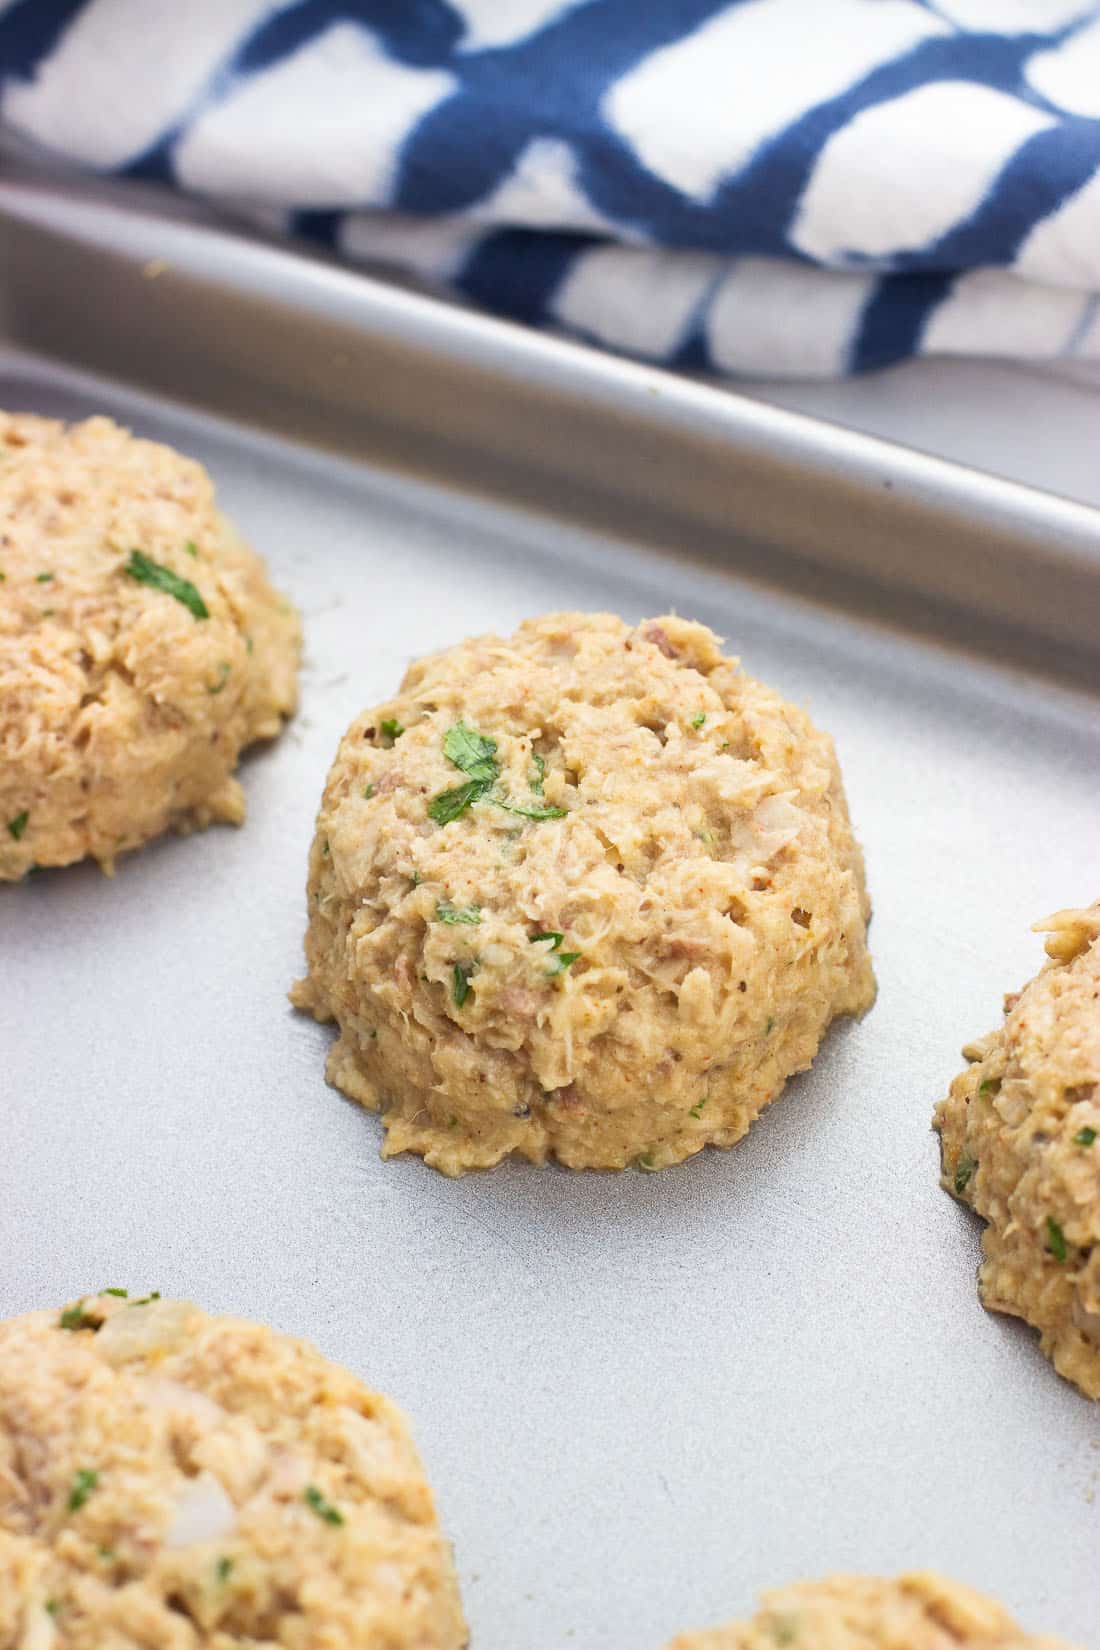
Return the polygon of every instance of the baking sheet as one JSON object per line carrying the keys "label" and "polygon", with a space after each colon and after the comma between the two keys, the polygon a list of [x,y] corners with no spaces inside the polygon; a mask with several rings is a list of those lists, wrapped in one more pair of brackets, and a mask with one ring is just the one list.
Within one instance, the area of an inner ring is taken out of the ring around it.
{"label": "baking sheet", "polygon": [[[175,406],[17,349],[2,356],[2,404],[70,416],[102,409],[201,458],[215,475],[223,501],[304,611],[308,648],[301,713],[282,741],[244,763],[248,824],[157,844],[123,861],[114,882],[83,866],[0,891],[0,1074],[5,1122],[0,1161],[0,1314],[5,1316],[111,1284],[180,1294],[305,1335],[409,1411],[456,1555],[477,1650],[647,1650],[679,1628],[746,1612],[759,1589],[804,1575],[934,1566],[998,1595],[1032,1627],[1095,1642],[1100,1621],[1100,1415],[1052,1372],[1024,1327],[981,1312],[974,1289],[979,1224],[940,1192],[929,1111],[958,1067],[960,1042],[997,1022],[1001,993],[1032,974],[1042,950],[1028,923],[1100,890],[1098,699],[1038,671],[999,665],[825,602],[808,602],[752,565],[661,553],[639,519],[638,542],[340,456],[200,412],[200,361]],[[342,729],[362,705],[388,694],[414,654],[553,606],[609,607],[632,619],[673,607],[715,626],[752,670],[801,703],[836,737],[875,904],[872,940],[881,997],[866,1021],[833,1030],[812,1072],[797,1079],[738,1147],[654,1176],[582,1174],[516,1165],[449,1183],[415,1160],[379,1161],[380,1123],[323,1084],[328,1031],[290,1012],[284,992],[300,967],[306,853],[322,781]]]}

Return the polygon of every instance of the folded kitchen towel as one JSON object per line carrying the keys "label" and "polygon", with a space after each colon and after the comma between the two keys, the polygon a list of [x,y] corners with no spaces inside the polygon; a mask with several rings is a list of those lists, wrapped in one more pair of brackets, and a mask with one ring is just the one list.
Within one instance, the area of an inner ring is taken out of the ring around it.
{"label": "folded kitchen towel", "polygon": [[1100,360],[1100,5],[1062,0],[268,0],[0,0],[0,120],[8,130],[92,169],[164,182],[369,265],[403,269],[497,312],[674,366],[730,374],[835,376],[930,352]]}

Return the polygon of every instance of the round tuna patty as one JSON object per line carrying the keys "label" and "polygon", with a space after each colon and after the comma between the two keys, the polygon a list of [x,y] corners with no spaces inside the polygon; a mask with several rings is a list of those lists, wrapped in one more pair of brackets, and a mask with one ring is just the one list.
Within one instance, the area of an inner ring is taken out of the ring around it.
{"label": "round tuna patty", "polygon": [[259,1644],[305,1650],[322,1645],[358,1650],[457,1650],[467,1639],[449,1550],[438,1528],[431,1493],[398,1409],[306,1345],[251,1322],[209,1316],[187,1301],[129,1300],[111,1291],[53,1312],[36,1312],[0,1325],[0,1645],[15,1650],[223,1650]]}
{"label": "round tuna patty", "polygon": [[296,615],[268,583],[263,564],[216,511],[211,481],[200,465],[99,417],[71,427],[38,417],[0,413],[0,878],[17,879],[33,866],[58,866],[91,856],[109,871],[118,855],[169,829],[184,830],[244,818],[244,795],[233,773],[243,746],[274,736],[294,707],[300,635]]}
{"label": "round tuna patty", "polygon": [[794,1650],[934,1650],[1071,1650],[1060,1640],[1030,1635],[1015,1625],[999,1605],[964,1586],[930,1573],[906,1574],[894,1580],[847,1576],[796,1584],[764,1595],[758,1613],[749,1621],[677,1636],[665,1650],[775,1650],[778,1645]]}
{"label": "round tuna patty", "polygon": [[935,1126],[941,1133],[943,1186],[986,1219],[978,1290],[985,1307],[1020,1316],[1040,1331],[1041,1347],[1060,1373],[1090,1398],[1100,1398],[1100,902],[1084,909],[1062,911],[1035,926],[1048,934],[1046,966],[1020,992],[1006,997],[1003,1025],[962,1051],[970,1064],[951,1084],[949,1095],[936,1109]]}
{"label": "round tuna patty", "polygon": [[480,637],[412,665],[396,698],[359,716],[342,740],[324,791],[308,871],[307,973],[292,1000],[341,1029],[326,1070],[331,1083],[385,1118],[387,1156],[411,1149],[448,1175],[494,1164],[512,1151],[540,1163],[552,1154],[569,1167],[665,1167],[709,1145],[732,1146],[793,1073],[808,1066],[833,1015],[863,1013],[875,994],[865,937],[868,903],[832,744],[801,711],[740,670],[705,627],[668,616],[632,629],[613,615],[558,613],[525,622],[511,638]]}

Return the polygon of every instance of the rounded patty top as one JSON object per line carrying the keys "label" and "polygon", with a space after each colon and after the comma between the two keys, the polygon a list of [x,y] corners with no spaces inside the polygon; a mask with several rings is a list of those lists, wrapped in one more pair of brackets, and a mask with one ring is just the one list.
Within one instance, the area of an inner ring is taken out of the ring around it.
{"label": "rounded patty top", "polygon": [[523,623],[511,638],[480,637],[412,665],[396,698],[361,715],[343,738],[323,795],[310,862],[307,976],[293,999],[342,1030],[328,1067],[332,1082],[385,1117],[387,1154],[413,1149],[448,1174],[494,1163],[510,1152],[580,1167],[667,1166],[710,1144],[732,1145],[793,1072],[809,1064],[833,1015],[865,1011],[875,990],[864,937],[868,905],[832,742],[799,710],[741,671],[706,627],[669,616],[631,628],[613,615],[557,613]]}
{"label": "rounded patty top", "polygon": [[986,1219],[979,1287],[985,1306],[1020,1316],[1040,1330],[1042,1347],[1060,1373],[1093,1399],[1100,1398],[1100,902],[1080,910],[1063,910],[1035,926],[1048,933],[1046,966],[1020,992],[1006,997],[1003,1025],[962,1051],[972,1064],[954,1080],[934,1119],[941,1134],[944,1186]]}
{"label": "rounded patty top", "polygon": [[0,1646],[21,1650],[146,1650],[230,1650],[238,1644],[358,1650],[459,1650],[466,1637],[450,1554],[437,1525],[432,1498],[402,1417],[395,1407],[304,1344],[248,1321],[210,1317],[187,1301],[133,1300],[109,1291],[54,1312],[38,1312],[0,1324]]}
{"label": "rounded patty top", "polygon": [[244,794],[232,774],[242,747],[275,735],[295,704],[299,637],[298,617],[270,586],[263,564],[216,511],[212,483],[200,465],[157,443],[137,439],[104,417],[67,427],[54,420],[0,413],[0,880],[18,878],[32,866],[63,865],[91,855],[109,870],[117,855],[170,828],[183,829],[244,817]]}
{"label": "rounded patty top", "polygon": [[785,1645],[790,1650],[1072,1650],[1063,1641],[1030,1635],[1014,1624],[999,1604],[958,1583],[931,1573],[912,1573],[893,1579],[838,1575],[818,1581],[800,1583],[767,1593],[752,1620],[679,1636],[665,1650],[774,1650]]}

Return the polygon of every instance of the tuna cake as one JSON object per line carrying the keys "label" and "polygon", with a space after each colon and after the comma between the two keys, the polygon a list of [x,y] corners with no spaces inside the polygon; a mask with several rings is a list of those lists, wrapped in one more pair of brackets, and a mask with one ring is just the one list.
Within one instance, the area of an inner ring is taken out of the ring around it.
{"label": "tuna cake", "polygon": [[1040,1331],[1042,1349],[1060,1373],[1093,1400],[1100,1398],[1100,902],[1082,910],[1063,910],[1035,926],[1046,934],[1047,964],[1020,992],[1007,996],[1001,1027],[962,1050],[970,1064],[955,1080],[934,1114],[942,1148],[943,1186],[985,1219],[978,1293],[987,1308],[1019,1316]]}
{"label": "tuna cake", "polygon": [[796,1650],[1072,1650],[1063,1641],[1027,1633],[1013,1623],[1000,1605],[962,1585],[930,1573],[915,1573],[892,1580],[853,1576],[835,1576],[821,1581],[800,1583],[764,1595],[759,1611],[751,1620],[678,1636],[665,1650],[776,1650],[777,1645]]}
{"label": "tuna cake", "polygon": [[295,705],[300,634],[296,615],[270,586],[263,564],[218,513],[211,480],[199,464],[98,417],[70,427],[36,416],[0,413],[0,880],[16,880],[33,866],[61,866],[91,856],[110,872],[117,856],[170,829],[184,831],[245,816],[244,794],[233,773],[243,746],[276,735]]}
{"label": "tuna cake", "polygon": [[833,746],[802,712],[741,671],[706,627],[668,616],[632,628],[613,615],[562,612],[526,621],[509,639],[481,636],[412,664],[396,697],[359,716],[342,739],[320,806],[308,873],[307,973],[291,1000],[340,1028],[327,1065],[328,1080],[385,1120],[384,1156],[412,1150],[449,1176],[495,1164],[510,1153],[580,1168],[664,1168],[710,1145],[731,1147],[795,1071],[808,1067],[833,1016],[864,1013],[875,995],[866,942],[868,903]]}
{"label": "tuna cake", "polygon": [[440,1532],[427,1482],[403,1419],[395,1407],[303,1343],[251,1322],[208,1315],[190,1302],[131,1298],[113,1289],[54,1311],[35,1312],[0,1325],[0,1650],[229,1650],[245,1645],[310,1650],[459,1650],[467,1638],[449,1549]]}

